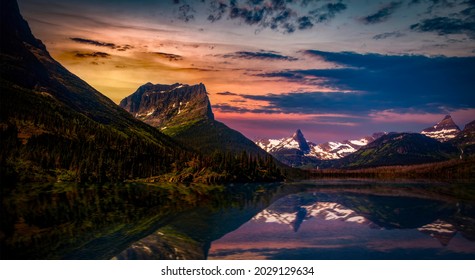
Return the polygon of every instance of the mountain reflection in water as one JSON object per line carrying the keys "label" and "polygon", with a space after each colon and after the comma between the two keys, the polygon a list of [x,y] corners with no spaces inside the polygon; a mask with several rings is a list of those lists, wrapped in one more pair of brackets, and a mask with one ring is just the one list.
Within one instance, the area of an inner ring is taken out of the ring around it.
{"label": "mountain reflection in water", "polygon": [[325,181],[262,185],[258,184],[234,185],[225,187],[197,186],[121,185],[95,186],[61,185],[17,187],[2,195],[0,238],[1,259],[237,259],[475,259],[475,196],[470,184],[422,183],[415,182],[393,183],[373,181],[330,180]]}
{"label": "mountain reflection in water", "polygon": [[305,192],[284,197],[256,215],[248,222],[235,231],[214,242],[209,253],[210,259],[458,259],[475,258],[474,209],[473,205],[451,201],[441,201],[421,198],[348,193],[330,194],[319,192]]}

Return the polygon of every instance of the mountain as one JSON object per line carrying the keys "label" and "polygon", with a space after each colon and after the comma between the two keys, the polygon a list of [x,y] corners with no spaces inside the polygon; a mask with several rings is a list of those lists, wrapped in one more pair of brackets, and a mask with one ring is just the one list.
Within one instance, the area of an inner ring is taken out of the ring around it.
{"label": "mountain", "polygon": [[51,57],[43,43],[34,37],[27,23],[21,16],[16,1],[10,0],[1,1],[0,79],[0,140],[2,148],[0,155],[0,171],[2,179],[23,180],[67,180],[88,181],[119,180],[163,174],[172,171],[172,163],[178,166],[193,154],[175,141],[149,126],[136,120],[106,97],[69,71]]}
{"label": "mountain", "polygon": [[300,129],[298,129],[291,137],[279,139],[280,140],[272,139],[267,139],[257,140],[255,143],[264,150],[271,154],[276,158],[283,163],[294,167],[313,166],[319,163],[318,158],[311,156],[306,156],[311,152],[311,148],[314,144],[307,141]]}
{"label": "mountain", "polygon": [[436,162],[450,159],[458,156],[458,150],[449,143],[442,143],[434,139],[418,133],[390,133],[379,138],[367,145],[361,148],[356,152],[335,162],[334,167],[347,167],[354,168],[399,165],[407,165]]}
{"label": "mountain", "polygon": [[215,120],[207,94],[205,86],[201,84],[191,86],[178,83],[171,85],[165,85],[148,83],[139,87],[136,92],[122,100],[119,105],[137,118],[155,127],[159,127],[163,131],[168,131],[168,134],[174,134],[175,130],[179,130],[184,127],[202,120]]}
{"label": "mountain", "polygon": [[224,124],[215,120],[214,116],[205,86],[204,84],[191,85],[181,84],[165,85],[148,83],[138,88],[138,90],[131,95],[125,98],[120,102],[120,106],[137,118],[159,129],[164,133],[179,141],[187,146],[191,147],[198,151],[210,154],[216,151],[227,153],[240,153],[245,152],[251,155],[258,156],[265,158],[269,155],[239,132],[228,127]]}
{"label": "mountain", "polygon": [[461,151],[461,157],[463,158],[467,156],[474,155],[475,153],[475,120],[465,125],[464,129],[455,137],[450,140],[449,142],[458,147]]}
{"label": "mountain", "polygon": [[322,160],[326,160],[339,159],[357,151],[357,150],[385,134],[386,133],[375,133],[371,136],[367,136],[356,140],[347,140],[340,142],[335,141],[316,144],[306,140],[301,130],[299,128],[291,137],[279,139],[261,139],[256,141],[256,144],[260,147],[273,155],[282,162],[283,162],[292,166],[315,166],[320,164]]}
{"label": "mountain", "polygon": [[461,132],[460,129],[454,122],[450,115],[446,115],[440,122],[431,127],[425,129],[421,131],[421,134],[435,139],[441,142],[445,142],[449,140],[454,138]]}
{"label": "mountain", "polygon": [[370,221],[353,210],[346,207],[345,206],[335,202],[316,202],[311,204],[289,207],[287,205],[279,204],[277,203],[259,213],[252,218],[253,221],[259,221],[269,223],[286,224],[296,232],[298,231],[300,226],[303,222],[312,218],[317,218],[323,220],[342,221],[363,224],[371,224]]}
{"label": "mountain", "polygon": [[[221,156],[209,156],[198,152],[162,133],[157,129],[135,118],[85,82],[70,72],[51,57],[43,43],[33,36],[27,23],[20,14],[18,4],[13,0],[1,0],[0,78],[0,175],[2,182],[47,181],[117,181],[143,179],[154,181],[219,183],[233,181],[275,181],[283,178],[275,163],[267,158],[251,159],[245,155],[231,157]],[[190,108],[208,110],[209,104],[190,103],[178,108],[184,112]],[[204,92],[204,85],[195,87]],[[169,88],[178,89],[181,85],[174,85]],[[185,117],[178,120],[183,122],[189,120]],[[190,89],[190,94],[195,93],[195,89]],[[209,111],[204,113],[211,117]]]}
{"label": "mountain", "polygon": [[287,138],[283,138],[279,140],[271,139],[267,139],[269,140],[264,139],[256,141],[257,145],[268,152],[273,153],[285,150],[290,150],[295,149],[300,151],[305,154],[310,152],[310,148],[308,143],[300,129],[298,129],[292,136]]}

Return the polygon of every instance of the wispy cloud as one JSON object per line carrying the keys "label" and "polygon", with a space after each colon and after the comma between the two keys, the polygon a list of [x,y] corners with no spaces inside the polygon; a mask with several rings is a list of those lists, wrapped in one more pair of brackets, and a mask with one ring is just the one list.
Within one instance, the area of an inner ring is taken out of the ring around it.
{"label": "wispy cloud", "polygon": [[[321,1],[296,0],[292,1],[274,0],[251,0],[247,1],[223,0],[213,0],[208,2],[207,1],[195,2],[194,5],[204,5],[209,12],[206,17],[208,21],[213,23],[223,20],[235,20],[251,26],[255,26],[257,30],[266,29],[270,29],[284,33],[293,33],[298,30],[312,29],[317,24],[330,21],[339,13],[347,9],[347,5],[339,1],[328,3],[322,5]],[[187,22],[194,20],[198,15],[190,4],[175,1],[178,7],[176,13],[178,19]]]}
{"label": "wispy cloud", "polygon": [[[451,34],[464,34],[471,39],[475,39],[475,1],[471,0],[463,1],[459,2],[446,0],[430,0],[421,1],[423,0],[416,1],[414,0],[410,3],[417,4],[423,2],[429,2],[428,14],[432,15],[433,14],[437,16],[420,20],[421,21],[410,26],[410,30],[421,32],[432,32],[443,36]],[[459,9],[449,14],[443,16],[438,13],[431,13],[435,10],[439,11],[449,9],[449,8],[458,7]]]}
{"label": "wispy cloud", "polygon": [[264,101],[268,103],[268,105],[261,106],[267,110],[270,110],[276,113],[297,114],[337,114],[342,115],[351,113],[357,115],[364,115],[373,104],[366,104],[363,102],[372,98],[358,94],[351,94],[344,92],[292,92],[290,93],[280,94],[254,95],[243,94],[241,97],[253,101]]}
{"label": "wispy cloud", "polygon": [[84,44],[88,44],[98,46],[111,48],[112,49],[116,47],[116,45],[112,43],[103,42],[89,39],[79,38],[75,37],[73,38],[69,38],[73,41]]}
{"label": "wispy cloud", "polygon": [[188,22],[194,20],[194,14],[197,12],[188,4],[182,4],[178,9],[178,19],[183,20],[181,21]]}
{"label": "wispy cloud", "polygon": [[369,15],[362,18],[361,19],[363,23],[368,24],[374,24],[383,22],[389,19],[389,18],[402,4],[402,2],[392,2],[387,4],[382,7],[377,11],[374,13]]}
{"label": "wispy cloud", "polygon": [[235,106],[228,103],[219,103],[212,106],[213,108],[214,109],[224,113],[246,113],[267,114],[274,114],[283,113],[281,112],[283,111],[270,108],[264,108],[266,107],[258,108],[251,108],[243,106]]}
{"label": "wispy cloud", "polygon": [[123,45],[117,45],[113,43],[105,42],[89,39],[74,37],[69,39],[71,40],[78,43],[92,45],[96,46],[103,47],[120,51],[125,51],[133,48],[133,46],[127,44]]}
{"label": "wispy cloud", "polygon": [[198,72],[219,72],[219,70],[208,68],[207,68],[189,67],[187,68],[178,68],[174,69],[174,71],[191,72],[193,71]]}
{"label": "wispy cloud", "polygon": [[310,10],[310,14],[317,23],[327,22],[328,21],[334,18],[337,14],[342,12],[347,9],[347,5],[341,2],[338,2],[334,3],[329,3],[311,11]]}
{"label": "wispy cloud", "polygon": [[374,40],[380,40],[390,38],[397,38],[401,37],[406,36],[405,34],[398,31],[393,31],[395,32],[387,32],[379,34],[378,34],[374,36],[373,37]]}
{"label": "wispy cloud", "polygon": [[409,6],[417,4],[428,4],[427,9],[427,14],[430,14],[434,12],[434,10],[451,8],[461,3],[468,3],[471,1],[467,1],[461,0],[462,1],[452,0],[411,0],[413,1],[409,2]]}
{"label": "wispy cloud", "polygon": [[299,59],[289,56],[282,55],[276,52],[270,51],[251,52],[249,51],[238,51],[238,52],[222,55],[222,57],[227,58],[247,59],[251,59],[272,60],[278,60],[291,61],[295,61]]}
{"label": "wispy cloud", "polygon": [[465,34],[472,39],[475,39],[475,14],[474,17],[468,19],[464,19],[444,17],[437,17],[423,20],[419,23],[411,25],[411,30],[422,32],[434,32],[439,35],[458,34]]}
{"label": "wispy cloud", "polygon": [[228,96],[237,96],[240,94],[233,93],[228,91],[226,92],[220,92],[216,93],[217,95]]}
{"label": "wispy cloud", "polygon": [[111,56],[110,54],[103,52],[75,52],[74,56],[78,58],[110,58]]}
{"label": "wispy cloud", "polygon": [[151,54],[153,54],[157,56],[162,58],[167,59],[170,61],[176,61],[183,60],[183,57],[179,55],[167,53],[159,52],[151,52]]}

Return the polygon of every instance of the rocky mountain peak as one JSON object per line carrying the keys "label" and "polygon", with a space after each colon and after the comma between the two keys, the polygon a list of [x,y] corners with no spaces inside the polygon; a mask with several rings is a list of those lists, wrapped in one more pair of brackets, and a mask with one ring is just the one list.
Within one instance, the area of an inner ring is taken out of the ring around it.
{"label": "rocky mountain peak", "polygon": [[185,84],[177,83],[171,85],[153,84],[149,82],[139,87],[136,92],[122,100],[119,105],[137,118],[153,126],[165,129],[171,126],[182,125],[199,120],[205,119],[214,120],[214,116],[211,107],[207,92],[204,84],[189,85]]}
{"label": "rocky mountain peak", "polygon": [[455,123],[450,115],[446,115],[440,122],[431,127],[426,128],[420,133],[435,139],[441,142],[444,142],[449,140],[455,137],[459,134],[461,130],[460,129]]}
{"label": "rocky mountain peak", "polygon": [[308,144],[306,139],[300,129],[296,129],[298,130],[293,134],[292,139],[296,141],[297,141],[298,144],[301,151],[305,153],[306,153],[310,152],[310,148]]}
{"label": "rocky mountain peak", "polygon": [[302,131],[299,129],[297,129],[295,133],[294,133],[292,137],[297,140],[297,139],[301,139],[304,138]]}
{"label": "rocky mountain peak", "polygon": [[13,0],[2,0],[1,3],[0,18],[1,22],[0,29],[1,27],[2,41],[1,39],[2,53],[6,50],[7,45],[11,45],[11,40],[4,40],[7,38],[13,39],[14,38],[19,41],[21,41],[38,48],[45,50],[45,46],[39,40],[34,37],[28,24],[23,18],[20,13],[17,1]]}
{"label": "rocky mountain peak", "polygon": [[439,122],[439,123],[435,126],[439,128],[442,127],[458,127],[454,122],[451,116],[450,115],[446,115],[443,119],[443,120]]}

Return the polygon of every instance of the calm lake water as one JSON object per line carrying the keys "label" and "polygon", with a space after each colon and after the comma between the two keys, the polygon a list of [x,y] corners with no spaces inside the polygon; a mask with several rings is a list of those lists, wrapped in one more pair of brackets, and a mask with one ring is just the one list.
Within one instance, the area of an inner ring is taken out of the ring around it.
{"label": "calm lake water", "polygon": [[475,183],[410,182],[387,182],[364,180],[320,180],[281,184],[257,184],[217,186],[149,185],[134,184],[124,185],[84,186],[73,184],[18,186],[2,190],[0,241],[0,254],[2,259],[298,259],[475,259]]}

